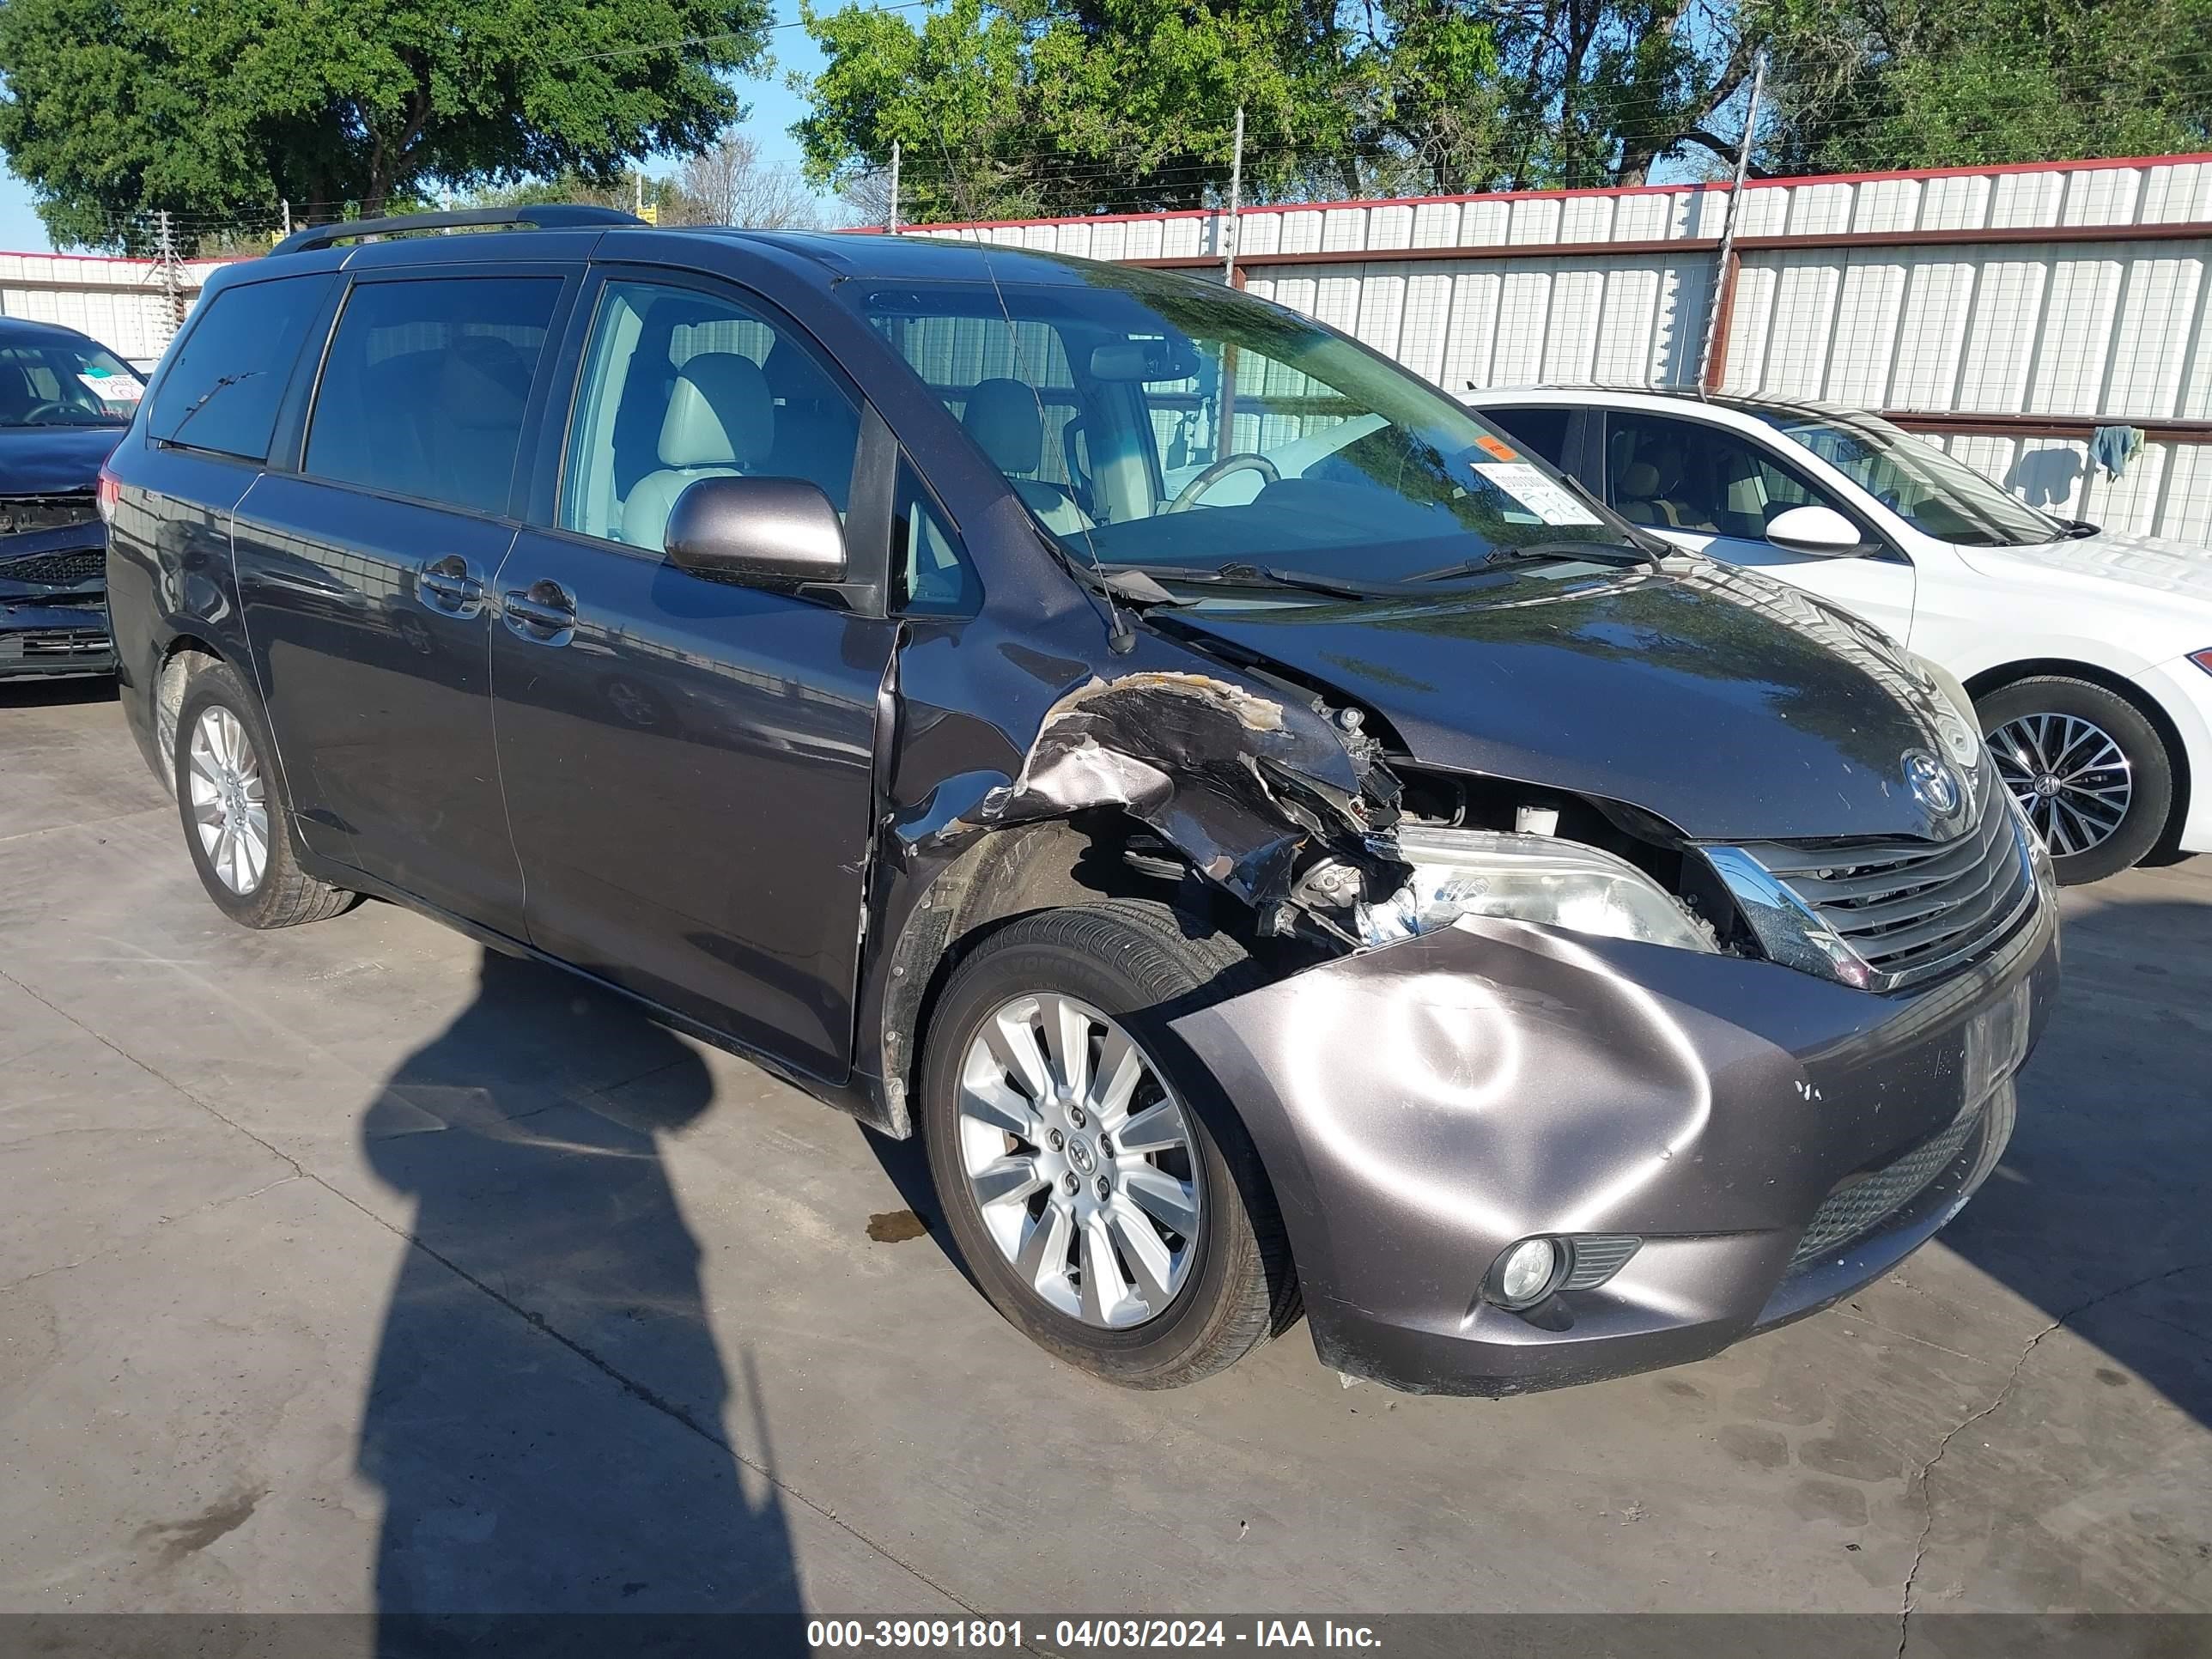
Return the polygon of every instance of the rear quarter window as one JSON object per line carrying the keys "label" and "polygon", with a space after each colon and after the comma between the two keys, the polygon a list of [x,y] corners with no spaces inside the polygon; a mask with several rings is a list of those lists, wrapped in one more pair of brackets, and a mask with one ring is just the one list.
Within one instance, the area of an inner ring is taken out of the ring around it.
{"label": "rear quarter window", "polygon": [[303,469],[307,475],[493,515],[506,511],[528,399],[562,283],[559,277],[472,276],[361,282],[349,294],[331,343],[310,420]]}
{"label": "rear quarter window", "polygon": [[258,461],[266,460],[281,401],[308,330],[335,280],[326,273],[252,283],[224,289],[206,300],[155,390],[148,415],[148,431],[155,441]]}

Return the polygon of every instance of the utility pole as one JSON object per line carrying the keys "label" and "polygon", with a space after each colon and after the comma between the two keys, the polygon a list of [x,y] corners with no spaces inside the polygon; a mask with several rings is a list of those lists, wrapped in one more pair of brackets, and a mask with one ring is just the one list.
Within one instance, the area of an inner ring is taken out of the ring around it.
{"label": "utility pole", "polygon": [[1223,232],[1224,285],[1234,286],[1239,210],[1241,205],[1241,175],[1245,122],[1245,109],[1240,105],[1236,111],[1232,155],[1232,170],[1227,213]]}
{"label": "utility pole", "polygon": [[184,321],[185,306],[179,277],[180,274],[169,210],[159,210],[156,213],[157,247],[160,276],[164,298],[164,313],[168,323],[166,338],[173,336]]}
{"label": "utility pole", "polygon": [[1698,368],[1696,388],[1701,399],[1708,396],[1717,345],[1725,320],[1732,311],[1738,268],[1734,243],[1741,198],[1746,185],[1749,160],[1760,104],[1766,60],[1763,51],[1756,58],[1734,180],[1729,194],[1717,259],[1715,280]]}
{"label": "utility pole", "polygon": [[282,216],[283,234],[289,238],[293,230],[291,212],[288,198],[283,198],[280,203]]}
{"label": "utility pole", "polygon": [[902,153],[900,142],[895,138],[891,151],[890,184],[885,229],[896,234],[899,223],[899,199]]}
{"label": "utility pole", "polygon": [[643,218],[644,198],[644,177],[641,168],[634,172],[634,212],[636,217]]}

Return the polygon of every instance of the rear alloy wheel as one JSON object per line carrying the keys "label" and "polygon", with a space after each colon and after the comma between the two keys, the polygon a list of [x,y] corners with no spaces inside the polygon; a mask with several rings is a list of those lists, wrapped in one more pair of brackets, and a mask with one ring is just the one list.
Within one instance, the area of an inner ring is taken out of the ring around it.
{"label": "rear alloy wheel", "polygon": [[289,832],[289,811],[258,705],[227,664],[211,663],[191,677],[175,714],[173,750],[179,812],[193,864],[210,897],[231,919],[248,927],[267,929],[323,919],[346,908],[354,896],[301,871]]}
{"label": "rear alloy wheel", "polygon": [[1977,709],[1999,775],[2051,856],[2058,881],[2068,885],[2095,881],[2133,866],[2150,851],[2165,826],[2173,801],[2171,763],[2158,732],[2132,703],[2100,685],[2065,677],[2043,675],[2002,687],[1978,700]]}
{"label": "rear alloy wheel", "polygon": [[231,894],[248,897],[258,889],[266,872],[270,840],[270,823],[265,787],[258,757],[236,715],[217,703],[203,707],[191,732],[185,778],[191,814],[209,866]]}
{"label": "rear alloy wheel", "polygon": [[1193,937],[1166,906],[1120,899],[1031,915],[1001,927],[968,954],[946,984],[931,1018],[920,1105],[932,1176],[954,1243],[985,1294],[1009,1321],[1058,1358],[1122,1387],[1177,1387],[1227,1366],[1296,1316],[1296,1285],[1275,1200],[1244,1127],[1170,1030],[1173,1014],[1249,985],[1249,966],[1236,943],[1215,933]]}

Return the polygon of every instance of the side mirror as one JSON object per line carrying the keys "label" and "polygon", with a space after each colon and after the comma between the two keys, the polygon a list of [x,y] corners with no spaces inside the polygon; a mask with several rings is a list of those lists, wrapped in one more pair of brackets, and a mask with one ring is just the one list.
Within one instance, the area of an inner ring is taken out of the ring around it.
{"label": "side mirror", "polygon": [[783,587],[844,581],[848,562],[842,524],[825,492],[810,482],[790,477],[719,476],[698,479],[680,492],[671,509],[664,534],[664,550],[671,562],[690,572],[750,586]]}
{"label": "side mirror", "polygon": [[1817,556],[1847,556],[1871,551],[1873,547],[1849,519],[1832,507],[1816,505],[1802,505],[1785,509],[1766,525],[1765,539],[1784,550]]}

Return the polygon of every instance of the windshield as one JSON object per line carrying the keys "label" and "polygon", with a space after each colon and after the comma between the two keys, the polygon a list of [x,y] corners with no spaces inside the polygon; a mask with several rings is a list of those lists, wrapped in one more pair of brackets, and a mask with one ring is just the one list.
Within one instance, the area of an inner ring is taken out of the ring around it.
{"label": "windshield", "polygon": [[1073,282],[885,283],[860,296],[866,316],[939,395],[1046,529],[1086,562],[1162,573],[1287,569],[1336,583],[1389,582],[1455,568],[1494,554],[1572,540],[1628,550],[1629,533],[1538,459],[1407,371],[1289,312],[1193,279],[1101,264]]}
{"label": "windshield", "polygon": [[120,426],[129,423],[144,386],[134,371],[104,349],[88,341],[38,340],[0,343],[0,426]]}
{"label": "windshield", "polygon": [[1813,418],[1784,410],[1751,410],[1786,436],[1838,469],[1917,531],[1946,542],[1967,545],[2014,546],[2051,542],[2066,533],[2062,523],[2037,511],[1944,452],[1875,416],[1829,415]]}

